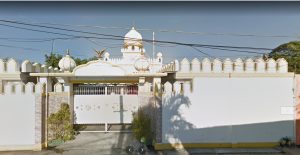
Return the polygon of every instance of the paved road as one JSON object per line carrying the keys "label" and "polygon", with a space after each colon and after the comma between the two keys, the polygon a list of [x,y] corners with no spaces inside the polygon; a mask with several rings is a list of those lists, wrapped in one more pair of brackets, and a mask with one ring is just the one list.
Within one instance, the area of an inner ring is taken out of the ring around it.
{"label": "paved road", "polygon": [[[52,154],[74,155],[128,155],[125,151],[126,146],[132,143],[134,139],[130,133],[82,133],[77,136],[75,140],[67,142],[55,148],[50,150],[36,151],[22,151],[4,152],[0,152],[0,155],[52,155]],[[283,155],[279,150],[273,149],[190,149],[188,150],[182,150],[170,151],[158,152],[148,151],[145,155],[185,155],[220,154],[233,154],[237,155],[240,154],[245,155],[249,154],[253,155],[254,154],[258,154],[263,155],[261,154]],[[286,155],[300,155],[300,149],[298,148],[296,149],[285,149]]]}
{"label": "paved road", "polygon": [[[24,151],[4,152],[0,152],[1,155],[3,154],[12,155],[50,155],[54,154],[73,155],[128,155],[125,151],[126,146],[127,146],[133,142],[134,138],[133,138],[131,133],[82,133],[78,135],[77,135],[76,139],[71,141],[69,141],[53,149],[48,150],[36,151]],[[150,155],[155,155],[158,153],[156,152],[151,152],[149,151],[145,154]]]}

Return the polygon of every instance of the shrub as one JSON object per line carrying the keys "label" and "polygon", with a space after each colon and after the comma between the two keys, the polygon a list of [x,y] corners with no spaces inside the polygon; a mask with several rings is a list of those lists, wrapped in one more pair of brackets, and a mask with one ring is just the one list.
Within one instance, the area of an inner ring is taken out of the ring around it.
{"label": "shrub", "polygon": [[132,128],[134,136],[138,141],[144,141],[142,142],[151,141],[152,139],[151,120],[141,109],[136,113],[134,114],[132,124]]}
{"label": "shrub", "polygon": [[74,134],[75,134],[72,123],[71,122],[71,115],[69,107],[69,105],[65,103],[63,103],[60,108],[59,111],[53,114],[52,113],[48,119],[48,123],[49,127],[48,127],[50,135],[50,139],[55,140],[61,140],[65,141],[74,139],[75,138]]}

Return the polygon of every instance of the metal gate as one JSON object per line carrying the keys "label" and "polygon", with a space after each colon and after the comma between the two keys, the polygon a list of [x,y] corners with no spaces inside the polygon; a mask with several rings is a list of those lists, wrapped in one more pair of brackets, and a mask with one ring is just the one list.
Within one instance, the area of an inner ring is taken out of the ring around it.
{"label": "metal gate", "polygon": [[137,111],[138,107],[138,85],[100,85],[102,84],[97,85],[93,84],[94,85],[74,85],[74,124],[131,124],[133,112]]}

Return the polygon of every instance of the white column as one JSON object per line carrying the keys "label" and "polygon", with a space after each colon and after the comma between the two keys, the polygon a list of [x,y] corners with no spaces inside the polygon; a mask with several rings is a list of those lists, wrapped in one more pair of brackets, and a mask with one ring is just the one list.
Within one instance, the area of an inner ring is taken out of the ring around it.
{"label": "white column", "polygon": [[139,77],[138,91],[138,95],[140,92],[147,92],[147,90],[145,84],[145,77]]}
{"label": "white column", "polygon": [[[160,92],[161,88],[161,77],[154,77],[153,80],[153,93],[158,93],[159,92],[155,92],[155,86],[157,86],[157,90],[159,90]],[[157,94],[153,94],[155,95]]]}

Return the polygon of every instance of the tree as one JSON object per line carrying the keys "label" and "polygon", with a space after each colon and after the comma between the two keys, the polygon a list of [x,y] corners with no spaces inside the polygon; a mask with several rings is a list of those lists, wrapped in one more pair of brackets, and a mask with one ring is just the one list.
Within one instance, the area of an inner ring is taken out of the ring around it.
{"label": "tree", "polygon": [[143,140],[144,142],[147,141],[151,140],[153,138],[151,124],[151,120],[149,116],[145,114],[143,110],[141,109],[139,109],[135,114],[134,112],[132,123],[132,128],[134,137],[139,141]]}
{"label": "tree", "polygon": [[73,58],[76,63],[77,66],[82,64],[86,64],[88,62],[93,60],[97,60],[97,57],[95,56],[87,59]]}
{"label": "tree", "polygon": [[276,60],[276,59],[280,58],[284,58],[287,60],[288,64],[288,70],[291,72],[300,73],[300,41],[294,41],[280,45],[274,49],[269,54],[269,58],[272,58]]}
{"label": "tree", "polygon": [[[46,53],[45,58],[45,62],[47,66],[57,67],[59,68],[58,64],[60,60],[61,60],[63,56],[59,54],[55,54],[51,52],[48,56]],[[77,66],[83,64],[84,64],[92,60],[97,60],[97,57],[93,56],[95,57],[87,58],[89,59],[84,59],[76,58],[72,57],[76,63]]]}
{"label": "tree", "polygon": [[51,136],[49,137],[53,140],[61,140],[65,141],[74,139],[74,136],[75,132],[72,125],[71,120],[71,115],[69,105],[65,103],[62,103],[60,108],[58,112],[54,113],[49,116],[48,121],[50,134]]}
{"label": "tree", "polygon": [[55,54],[51,52],[49,56],[46,54],[45,57],[45,62],[47,66],[52,66],[53,68],[58,67],[59,60],[62,59],[62,55],[58,54]]}

